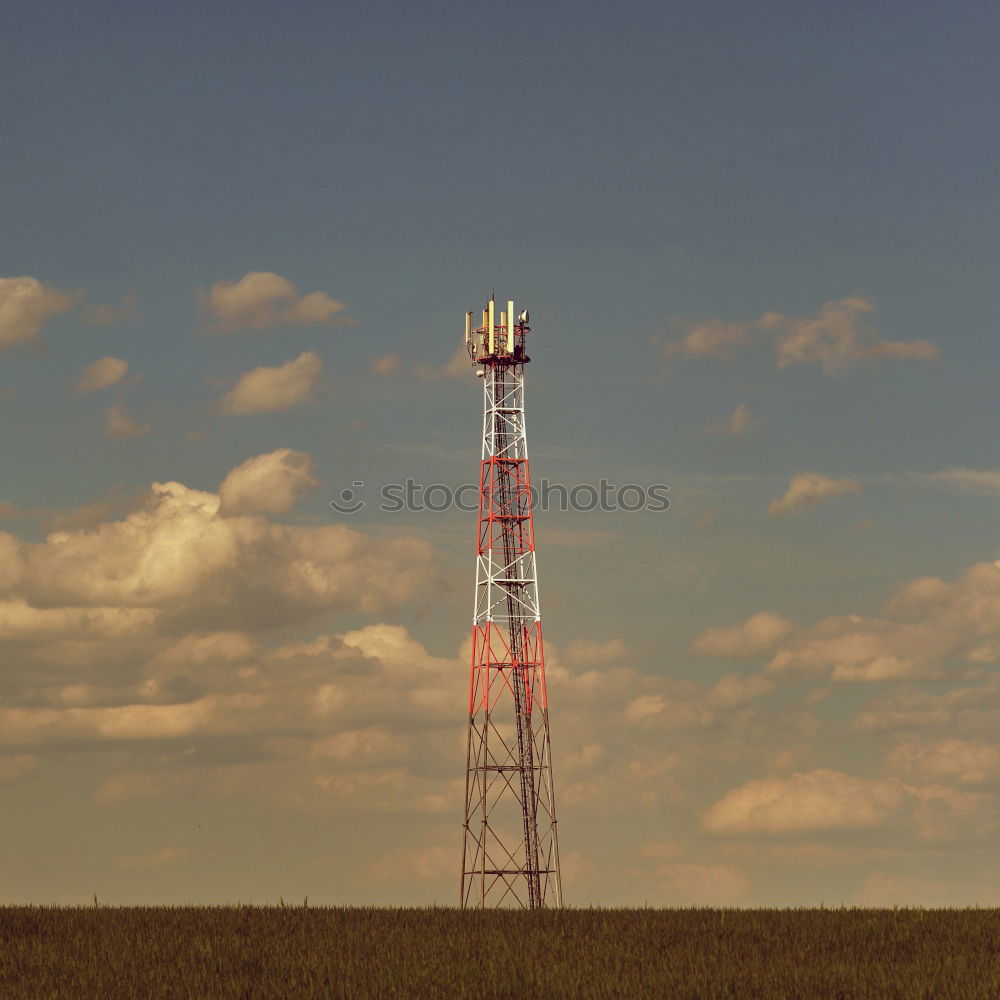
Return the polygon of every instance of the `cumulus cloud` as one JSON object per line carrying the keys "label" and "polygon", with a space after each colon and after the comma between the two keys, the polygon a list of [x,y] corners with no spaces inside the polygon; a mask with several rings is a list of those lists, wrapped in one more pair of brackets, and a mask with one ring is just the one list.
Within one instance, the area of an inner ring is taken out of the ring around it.
{"label": "cumulus cloud", "polygon": [[769,506],[768,513],[772,515],[796,514],[829,500],[848,494],[860,492],[861,486],[857,481],[849,478],[836,479],[817,473],[808,472],[794,475],[791,479],[784,495],[773,500]]}
{"label": "cumulus cloud", "polygon": [[947,738],[930,742],[911,740],[898,744],[887,754],[886,763],[891,770],[916,779],[931,782],[956,782],[963,785],[977,785],[1000,780],[1000,747],[995,742],[973,741],[954,738]]}
{"label": "cumulus cloud", "polygon": [[792,623],[779,615],[768,612],[761,612],[753,616],[738,627],[706,630],[690,644],[692,651],[703,655],[733,658],[752,658],[773,649],[794,630]]}
{"label": "cumulus cloud", "polygon": [[901,341],[885,339],[864,319],[876,309],[871,302],[858,296],[826,302],[814,316],[792,317],[776,312],[767,312],[756,321],[728,323],[716,320],[688,324],[683,340],[664,343],[662,351],[664,357],[707,358],[730,359],[736,351],[750,346],[755,341],[769,343],[774,351],[778,369],[785,369],[804,364],[818,364],[826,375],[836,375],[864,362],[893,361],[930,361],[938,356],[938,348],[928,340]]}
{"label": "cumulus cloud", "polygon": [[832,680],[876,682],[916,677],[933,678],[940,674],[933,666],[933,660],[943,654],[942,636],[935,636],[932,629],[854,615],[832,617],[819,623],[800,637],[791,641],[774,655],[768,666],[769,671],[778,674],[786,673],[813,674],[829,671]]}
{"label": "cumulus cloud", "polygon": [[93,362],[84,368],[77,383],[77,391],[82,394],[89,393],[107,388],[118,383],[129,373],[129,363],[123,359],[109,356]]}
{"label": "cumulus cloud", "polygon": [[868,702],[854,720],[854,729],[866,734],[903,733],[929,729],[978,741],[993,739],[1000,725],[1000,675],[990,674],[976,683],[958,685],[943,691],[927,691],[908,686],[897,689]]}
{"label": "cumulus cloud", "polygon": [[253,457],[230,471],[219,488],[222,514],[257,513],[287,513],[303,495],[319,485],[315,475],[315,464],[311,456],[306,453],[285,448]]}
{"label": "cumulus cloud", "polygon": [[883,339],[863,322],[863,317],[874,311],[875,306],[864,298],[852,297],[825,303],[816,316],[801,318],[788,317],[777,313],[768,313],[758,321],[759,328],[775,334],[775,348],[779,369],[809,363],[819,363],[826,374],[835,374],[846,370],[863,360],[928,361],[938,357],[938,348],[927,340],[893,341]]}
{"label": "cumulus cloud", "polygon": [[135,418],[120,403],[112,405],[104,414],[104,432],[106,437],[114,439],[130,439],[148,434],[151,430],[151,425],[147,423],[141,423]]}
{"label": "cumulus cloud", "polygon": [[165,648],[152,659],[151,665],[166,667],[179,666],[201,668],[217,663],[230,664],[251,660],[259,650],[256,644],[248,635],[234,631],[225,631],[185,636]]}
{"label": "cumulus cloud", "polygon": [[[381,623],[346,632],[340,638],[346,648],[359,652],[364,659],[379,662],[390,677],[398,679],[421,680],[431,680],[454,673],[454,660],[431,656],[422,645],[412,638],[406,629],[401,626]],[[463,671],[462,682],[468,682]]]}
{"label": "cumulus cloud", "polygon": [[157,619],[156,613],[151,610],[121,607],[113,605],[44,607],[34,607],[21,597],[0,601],[0,641],[20,641],[36,639],[77,638],[119,638],[131,635],[146,633],[154,626]]}
{"label": "cumulus cloud", "polygon": [[221,332],[231,332],[241,329],[263,329],[286,325],[312,326],[347,321],[344,304],[330,297],[326,292],[316,291],[300,296],[295,287],[288,279],[272,272],[252,271],[237,281],[216,282],[208,292],[199,292],[199,301],[203,313],[213,327]]}
{"label": "cumulus cloud", "polygon": [[240,732],[245,720],[245,710],[262,705],[260,695],[211,695],[192,702],[172,704],[133,704],[103,707],[43,708],[0,708],[0,739],[9,744],[21,745],[45,743],[54,740],[93,738],[114,741],[173,739],[195,735],[215,735]]}
{"label": "cumulus cloud", "polygon": [[40,342],[39,334],[44,325],[53,317],[71,310],[79,298],[79,293],[70,293],[45,284],[30,276],[0,278],[0,350],[23,344],[36,344]]}
{"label": "cumulus cloud", "polygon": [[22,594],[40,607],[74,606],[156,608],[169,616],[214,622],[216,628],[242,622],[255,629],[305,618],[327,608],[352,607],[372,611],[410,596],[426,570],[429,554],[425,544],[404,538],[376,542],[339,524],[305,527],[274,524],[259,516],[224,516],[219,496],[174,483],[154,484],[145,499],[123,519],[86,530],[52,533],[44,543],[26,547]]}
{"label": "cumulus cloud", "polygon": [[720,678],[711,688],[708,693],[708,701],[714,706],[729,707],[744,704],[770,692],[775,686],[774,678],[760,674],[749,674],[729,673]]}
{"label": "cumulus cloud", "polygon": [[315,352],[306,351],[296,358],[276,367],[261,366],[241,376],[235,387],[222,397],[220,405],[223,412],[235,415],[245,415],[284,411],[302,403],[311,398],[319,383],[323,368],[323,361]]}
{"label": "cumulus cloud", "polygon": [[740,403],[729,416],[705,428],[705,433],[717,434],[735,437],[742,436],[749,428],[752,422],[748,408],[745,403]]}
{"label": "cumulus cloud", "polygon": [[883,829],[892,824],[898,838],[909,827],[918,842],[940,842],[985,837],[997,830],[998,817],[996,797],[937,784],[907,784],[897,777],[865,779],[826,768],[796,773],[787,778],[769,777],[753,780],[727,793],[704,814],[701,825],[706,831],[724,835],[793,835],[819,831]]}
{"label": "cumulus cloud", "polygon": [[833,616],[785,637],[766,666],[771,674],[815,674],[828,671],[834,681],[881,681],[920,678],[935,679],[961,664],[984,664],[1000,662],[1000,563],[977,563],[952,583],[930,577],[920,578],[902,587],[885,603],[885,617],[850,615]]}
{"label": "cumulus cloud", "polygon": [[[0,745],[19,748],[66,744],[127,744],[183,742],[188,756],[199,746],[204,754],[225,740],[249,761],[265,756],[294,759],[313,776],[326,775],[326,792],[345,792],[346,769],[386,767],[398,777],[415,738],[423,741],[425,762],[441,755],[451,758],[453,714],[448,715],[448,739],[442,742],[421,734],[437,713],[425,710],[413,696],[426,680],[419,673],[373,655],[364,656],[342,636],[325,635],[311,642],[268,649],[237,632],[184,636],[146,660],[139,656],[139,674],[132,669],[129,682],[100,688],[77,684],[51,691],[36,689],[26,705],[0,704]],[[102,804],[165,791],[163,777],[127,772],[103,783],[94,797]],[[449,707],[463,703],[464,673],[458,660],[448,660],[438,680],[452,682]],[[419,652],[424,673],[434,660],[400,628],[405,645]],[[439,808],[427,797],[420,808]],[[421,795],[431,794],[425,781]]]}
{"label": "cumulus cloud", "polygon": [[627,721],[635,723],[654,723],[657,727],[672,730],[684,730],[710,727],[716,722],[717,716],[711,705],[707,701],[680,697],[673,697],[660,693],[648,693],[632,698],[625,707],[624,716]]}
{"label": "cumulus cloud", "polygon": [[703,818],[703,829],[720,834],[755,833],[779,834],[824,829],[843,829],[877,827],[886,822],[902,803],[904,794],[901,782],[891,779],[871,781],[828,769],[820,769],[809,772],[797,772],[787,778],[770,777],[753,780],[729,792],[709,809]]}

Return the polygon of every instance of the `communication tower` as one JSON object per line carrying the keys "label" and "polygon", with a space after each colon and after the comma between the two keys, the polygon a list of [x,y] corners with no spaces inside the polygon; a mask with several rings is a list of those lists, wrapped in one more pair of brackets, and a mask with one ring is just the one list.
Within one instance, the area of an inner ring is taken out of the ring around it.
{"label": "communication tower", "polygon": [[524,410],[524,367],[529,361],[525,340],[529,331],[527,310],[516,315],[513,300],[497,317],[492,296],[483,310],[481,325],[474,325],[472,311],[466,314],[465,339],[476,375],[483,379],[484,410],[476,555],[476,577],[472,643],[463,853],[460,902],[463,909],[520,905],[527,909],[562,906],[562,896],[541,624]]}

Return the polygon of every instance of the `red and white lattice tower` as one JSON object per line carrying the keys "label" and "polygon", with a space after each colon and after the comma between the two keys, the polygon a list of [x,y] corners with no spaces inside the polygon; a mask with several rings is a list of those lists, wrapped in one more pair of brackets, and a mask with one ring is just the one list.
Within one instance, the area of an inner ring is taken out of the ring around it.
{"label": "red and white lattice tower", "polygon": [[476,558],[476,580],[472,643],[461,900],[462,908],[520,906],[530,909],[562,906],[562,898],[541,623],[524,412],[524,367],[529,361],[525,348],[528,312],[516,316],[513,300],[497,317],[492,297],[483,311],[482,325],[474,328],[472,312],[466,315],[466,341],[477,375],[483,378],[484,412]]}

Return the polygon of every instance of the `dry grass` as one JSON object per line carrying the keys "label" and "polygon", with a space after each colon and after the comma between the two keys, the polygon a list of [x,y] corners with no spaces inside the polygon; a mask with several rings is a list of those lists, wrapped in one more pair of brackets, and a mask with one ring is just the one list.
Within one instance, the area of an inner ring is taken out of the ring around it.
{"label": "dry grass", "polygon": [[309,908],[236,906],[157,908],[0,907],[0,998],[116,999],[121,998],[312,998],[317,997],[436,998],[592,997],[767,1000],[827,998],[886,1000],[996,1000],[1000,993],[1000,911],[993,909],[933,910],[572,909],[560,912],[462,912],[447,909]]}

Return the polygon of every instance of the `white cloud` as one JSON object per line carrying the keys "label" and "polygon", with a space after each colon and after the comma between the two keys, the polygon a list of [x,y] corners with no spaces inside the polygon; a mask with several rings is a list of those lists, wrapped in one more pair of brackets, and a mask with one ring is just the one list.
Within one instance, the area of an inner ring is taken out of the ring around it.
{"label": "white cloud", "polygon": [[252,659],[258,651],[256,643],[245,634],[233,631],[224,631],[184,636],[155,656],[152,661],[152,665],[194,667],[200,669],[215,663],[234,664]]}
{"label": "white cloud", "polygon": [[147,632],[156,624],[156,612],[149,610],[108,606],[90,606],[32,607],[21,597],[0,601],[0,640],[9,641],[66,638],[118,638]]}
{"label": "white cloud", "polygon": [[726,323],[716,320],[710,320],[701,323],[687,324],[687,332],[681,341],[668,341],[663,346],[662,352],[664,357],[710,358],[727,359],[731,357],[736,349],[748,346],[750,342],[750,323]]}
{"label": "white cloud", "polygon": [[935,842],[960,840],[995,835],[998,830],[997,801],[996,796],[952,788],[937,783],[919,786],[905,785],[905,789],[911,799],[913,830],[919,840]]}
{"label": "white cloud", "polygon": [[406,743],[400,736],[392,734],[383,726],[373,725],[361,729],[345,730],[313,742],[309,752],[312,758],[325,758],[339,761],[370,762],[374,760],[396,760],[405,750]]}
{"label": "white cloud", "polygon": [[626,707],[625,717],[628,722],[638,722],[663,713],[667,706],[666,698],[660,694],[645,694],[632,699]]}
{"label": "white cloud", "polygon": [[742,436],[750,427],[753,422],[746,404],[741,402],[729,416],[706,427],[704,432],[709,433],[735,437]]}
{"label": "white cloud", "polygon": [[192,702],[172,704],[131,704],[107,707],[37,708],[0,708],[0,741],[14,745],[35,744],[71,738],[96,738],[113,741],[172,739],[199,734],[242,733],[247,712],[262,706],[261,696],[248,694],[210,695]]}
{"label": "white cloud", "polygon": [[889,768],[906,776],[925,781],[952,781],[965,785],[977,785],[1000,780],[1000,747],[995,742],[971,741],[953,738],[946,738],[930,742],[911,740],[897,745],[887,754],[886,763]]}
{"label": "white cloud", "polygon": [[949,601],[952,595],[952,587],[944,580],[934,577],[921,577],[901,586],[886,604],[886,610],[903,617],[921,616],[940,608]]}
{"label": "white cloud", "polygon": [[944,483],[963,492],[976,493],[983,493],[994,496],[1000,496],[1000,470],[993,470],[987,469],[981,470],[957,467],[939,471],[920,477],[929,481]]}
{"label": "white cloud", "polygon": [[817,673],[828,670],[833,681],[880,681],[913,678],[936,679],[960,663],[978,664],[1000,662],[1000,563],[977,563],[951,584],[936,578],[921,578],[899,589],[886,604],[884,611],[905,620],[855,615],[834,616],[789,636],[775,653],[767,667],[771,673]]}
{"label": "white cloud", "polygon": [[[397,678],[425,679],[456,674],[454,660],[432,656],[401,626],[381,623],[346,632],[339,637],[347,648],[359,652],[365,659],[378,661],[390,676]],[[463,684],[467,685],[468,679],[464,671],[461,678]]]}
{"label": "white cloud", "polygon": [[749,410],[745,403],[740,403],[730,416],[728,420],[728,428],[730,433],[737,436],[743,434],[748,428],[751,422]]}
{"label": "white cloud", "polygon": [[931,665],[937,656],[943,655],[949,642],[942,643],[943,635],[935,635],[932,628],[853,615],[829,617],[790,642],[775,654],[767,667],[774,674],[794,672],[808,674],[831,670],[831,679],[839,681],[881,681],[914,677],[933,678],[939,674]]}
{"label": "white cloud", "polygon": [[230,332],[240,329],[264,329],[284,325],[312,326],[346,321],[344,304],[332,298],[325,292],[315,291],[300,297],[294,285],[285,278],[272,272],[252,271],[237,281],[216,282],[207,293],[199,293],[199,301],[204,314],[215,328],[222,332]]}
{"label": "white cloud", "polygon": [[1000,727],[1000,675],[993,673],[987,675],[977,683],[956,686],[943,691],[930,691],[907,687],[894,690],[869,702],[855,719],[854,728],[859,732],[870,734],[935,729],[955,736],[968,737],[974,740],[992,740]]}
{"label": "white cloud", "polygon": [[708,700],[714,705],[730,707],[746,703],[770,692],[775,686],[774,678],[760,674],[743,675],[736,673],[729,673],[720,678],[712,687],[708,694]]}
{"label": "white cloud", "polygon": [[833,770],[819,769],[807,772],[797,772],[786,778],[771,776],[750,781],[724,795],[703,816],[702,827],[709,832],[726,835],[743,834],[788,835],[819,831],[879,829],[892,823],[898,833],[908,826],[918,841],[946,841],[987,836],[997,828],[997,805],[995,797],[953,789],[939,784],[910,785],[897,778],[864,779]]}
{"label": "white cloud", "polygon": [[816,317],[794,318],[770,312],[758,320],[758,328],[776,334],[775,347],[779,369],[806,363],[819,363],[826,374],[835,374],[846,370],[863,360],[927,361],[938,357],[938,348],[928,341],[886,341],[863,322],[863,317],[874,311],[874,305],[865,299],[854,297],[824,303]]}
{"label": "white cloud", "polygon": [[21,344],[38,344],[41,328],[54,316],[71,311],[79,297],[78,293],[69,293],[45,284],[30,276],[0,278],[0,351]]}
{"label": "white cloud", "polygon": [[754,615],[741,625],[733,628],[709,629],[694,640],[691,645],[692,651],[703,655],[732,658],[755,657],[772,649],[791,634],[794,628],[791,622],[781,616],[768,612],[761,612]]}
{"label": "white cloud", "polygon": [[141,423],[125,410],[122,404],[114,404],[104,414],[104,432],[106,437],[114,439],[130,439],[146,435],[151,431],[151,425],[147,423]]}
{"label": "white cloud", "polygon": [[44,543],[22,548],[25,564],[22,595],[47,608],[82,605],[156,608],[170,617],[204,621],[215,629],[247,624],[256,629],[293,621],[337,606],[372,611],[410,596],[425,574],[429,553],[426,544],[405,537],[376,542],[339,524],[309,527],[274,524],[259,516],[223,516],[218,495],[194,490],[177,483],[157,484],[126,518],[87,530],[55,532]]}
{"label": "white cloud", "polygon": [[129,370],[129,363],[123,359],[109,356],[100,359],[85,367],[77,383],[77,391],[82,394],[102,390],[118,383],[126,376]]}
{"label": "white cloud", "polygon": [[625,708],[624,716],[627,721],[632,722],[655,723],[658,727],[670,730],[683,730],[709,727],[715,723],[717,716],[712,707],[705,702],[677,697],[670,697],[658,693],[640,695],[630,700]]}
{"label": "white cloud", "polygon": [[720,434],[726,437],[742,437],[756,421],[750,415],[750,409],[746,403],[741,403],[729,416],[708,425],[703,431],[707,434]]}
{"label": "white cloud", "polygon": [[252,512],[271,513],[287,513],[303,495],[319,485],[315,475],[315,464],[311,456],[306,453],[284,448],[253,457],[230,471],[220,486],[221,512],[226,515]]}
{"label": "white cloud", "polygon": [[753,341],[770,342],[774,350],[778,369],[785,369],[804,364],[818,363],[826,375],[836,375],[864,362],[893,361],[930,361],[938,356],[938,348],[928,340],[901,341],[884,339],[864,320],[875,308],[871,302],[859,297],[849,297],[824,303],[815,316],[791,317],[777,312],[768,312],[754,322],[727,323],[713,320],[689,324],[683,340],[667,342],[662,349],[664,357],[711,358],[729,359],[737,350],[749,347]]}
{"label": "white cloud", "polygon": [[819,769],[809,772],[798,772],[787,778],[770,777],[753,780],[729,792],[709,809],[703,819],[703,827],[710,832],[723,834],[746,833],[762,833],[777,834],[825,829],[877,827],[886,822],[901,805],[904,795],[902,783],[891,779],[870,781],[832,770]]}
{"label": "white cloud", "polygon": [[223,396],[220,405],[223,412],[235,415],[245,415],[285,411],[311,398],[318,384],[323,368],[322,359],[314,352],[308,351],[279,366],[273,367],[261,366],[241,376],[235,387]]}
{"label": "white cloud", "polygon": [[795,514],[829,500],[848,494],[861,492],[861,485],[851,478],[835,479],[816,473],[808,472],[794,475],[790,481],[787,489],[782,497],[774,499],[769,506],[768,513],[774,515]]}
{"label": "white cloud", "polygon": [[606,748],[600,743],[586,743],[571,751],[562,755],[560,764],[568,771],[590,771],[594,765],[603,759],[606,755]]}

